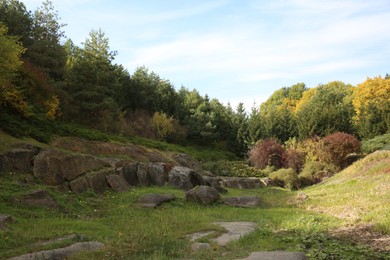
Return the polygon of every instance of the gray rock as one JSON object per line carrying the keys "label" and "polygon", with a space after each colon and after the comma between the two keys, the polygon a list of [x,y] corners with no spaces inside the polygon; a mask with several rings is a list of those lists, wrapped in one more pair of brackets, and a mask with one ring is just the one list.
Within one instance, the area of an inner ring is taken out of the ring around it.
{"label": "gray rock", "polygon": [[304,253],[298,252],[291,252],[280,251],[276,251],[272,252],[253,252],[246,258],[239,259],[242,260],[277,260],[306,260],[308,259]]}
{"label": "gray rock", "polygon": [[114,174],[110,174],[106,176],[107,181],[109,185],[114,191],[119,192],[125,192],[129,190],[130,188],[130,186],[123,177],[122,175]]}
{"label": "gray rock", "polygon": [[16,199],[19,203],[25,206],[39,206],[49,208],[56,208],[57,206],[56,202],[52,199],[48,192],[44,190],[35,190]]}
{"label": "gray rock", "polygon": [[116,167],[116,171],[120,173],[122,175],[129,185],[134,186],[138,186],[139,184],[137,173],[139,163],[126,162],[122,161],[118,163]]}
{"label": "gray rock", "polygon": [[8,172],[12,171],[21,172],[32,172],[33,162],[33,158],[39,153],[39,148],[28,144],[22,144],[5,153],[0,154],[0,172]]}
{"label": "gray rock", "polygon": [[191,245],[191,251],[194,252],[195,252],[203,250],[210,250],[211,248],[210,244],[206,243],[195,243]]}
{"label": "gray rock", "polygon": [[275,183],[273,179],[269,177],[264,177],[266,178],[261,178],[260,180],[264,185],[265,186],[269,187],[270,186],[275,186]]}
{"label": "gray rock", "polygon": [[69,257],[73,254],[78,253],[84,251],[95,251],[100,249],[104,247],[104,244],[103,244],[99,242],[94,241],[90,242],[79,242],[75,243],[70,246],[62,248],[37,252],[23,255],[11,258],[8,260],[21,260],[42,259],[69,259]]}
{"label": "gray rock", "polygon": [[42,182],[48,185],[59,185],[66,181],[71,181],[82,175],[87,172],[94,171],[107,167],[111,167],[109,163],[103,160],[97,158],[90,155],[78,155],[67,153],[57,150],[46,150],[37,155],[34,160],[34,175],[42,180]]}
{"label": "gray rock", "polygon": [[260,180],[260,179],[252,177],[248,178],[242,177],[222,177],[222,185],[228,188],[248,189],[250,189],[261,188],[265,186]]}
{"label": "gray rock", "polygon": [[6,229],[7,224],[13,223],[14,222],[14,218],[13,220],[12,216],[3,214],[0,213],[0,230],[6,230]]}
{"label": "gray rock", "polygon": [[173,195],[169,194],[148,194],[141,196],[137,201],[137,202],[140,207],[149,208],[155,208],[163,204],[164,203],[172,201],[176,199],[177,198]]}
{"label": "gray rock", "polygon": [[89,185],[87,180],[85,176],[82,176],[74,180],[69,183],[70,189],[72,191],[79,194],[85,192],[89,189]]}
{"label": "gray rock", "polygon": [[161,163],[151,163],[153,164],[149,164],[149,175],[150,181],[152,185],[160,186],[164,186],[167,182],[168,184],[168,173],[166,173],[164,169],[164,165]]}
{"label": "gray rock", "polygon": [[222,178],[220,177],[202,176],[206,184],[206,185],[211,186],[215,188],[221,193],[227,193],[227,190],[222,187],[221,184]]}
{"label": "gray rock", "polygon": [[217,191],[214,187],[208,186],[197,186],[192,189],[187,191],[186,194],[186,199],[187,201],[200,203],[204,205],[209,205],[217,201],[220,197],[218,190]]}
{"label": "gray rock", "polygon": [[256,207],[261,205],[261,201],[259,197],[255,196],[242,196],[240,197],[228,197],[223,199],[224,204],[229,206],[236,207],[243,207],[245,208]]}
{"label": "gray rock", "polygon": [[107,181],[106,176],[113,174],[113,169],[104,169],[102,170],[93,172],[89,172],[77,178],[69,183],[70,188],[72,192],[78,193],[82,193],[88,191],[86,190],[91,190],[98,194],[103,194],[108,187],[109,185]]}
{"label": "gray rock", "polygon": [[169,171],[168,176],[168,180],[169,184],[177,188],[185,190],[189,190],[197,185],[204,185],[206,184],[201,175],[200,175],[192,169],[190,168],[179,166],[175,166]]}
{"label": "gray rock", "polygon": [[145,187],[149,186],[151,185],[149,173],[149,169],[148,165],[144,164],[139,164],[137,170],[137,175],[139,183],[140,186]]}
{"label": "gray rock", "polygon": [[218,225],[226,229],[227,233],[222,234],[220,237],[213,239],[213,241],[222,246],[223,246],[234,240],[240,239],[241,237],[250,233],[254,231],[257,227],[258,226],[254,223],[250,222],[215,222],[212,224]]}

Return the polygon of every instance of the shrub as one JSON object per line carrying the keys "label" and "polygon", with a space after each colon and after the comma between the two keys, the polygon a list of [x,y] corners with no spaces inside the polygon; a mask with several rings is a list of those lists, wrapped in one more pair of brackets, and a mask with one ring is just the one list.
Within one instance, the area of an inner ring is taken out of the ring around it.
{"label": "shrub", "polygon": [[221,161],[212,162],[208,162],[203,164],[203,169],[204,169],[213,173],[219,176],[240,177],[265,177],[269,175],[267,174],[266,174],[264,170],[262,170],[251,167],[247,164],[241,161],[235,161],[219,160]]}
{"label": "shrub", "polygon": [[299,180],[298,176],[293,169],[289,168],[288,169],[284,168],[271,173],[269,177],[272,178],[275,183],[279,186],[289,189],[298,189],[300,186]]}
{"label": "shrub", "polygon": [[277,169],[282,168],[285,164],[286,154],[284,148],[276,140],[272,139],[267,139],[257,142],[255,145],[249,152],[249,159],[252,165],[258,168],[263,169],[268,166],[272,166]]}
{"label": "shrub", "polygon": [[334,165],[323,162],[315,161],[311,161],[306,163],[302,171],[299,175],[300,182],[302,186],[308,186],[313,184],[318,183],[336,173],[337,171],[336,167]]}
{"label": "shrub", "polygon": [[332,163],[336,166],[341,169],[346,167],[347,157],[349,154],[356,153],[360,153],[361,143],[353,135],[341,132],[338,132],[327,136],[323,139],[324,149],[327,154],[325,161]]}
{"label": "shrub", "polygon": [[297,149],[291,148],[286,150],[286,166],[289,168],[293,169],[295,172],[295,173],[299,173],[304,165],[305,161],[305,153]]}

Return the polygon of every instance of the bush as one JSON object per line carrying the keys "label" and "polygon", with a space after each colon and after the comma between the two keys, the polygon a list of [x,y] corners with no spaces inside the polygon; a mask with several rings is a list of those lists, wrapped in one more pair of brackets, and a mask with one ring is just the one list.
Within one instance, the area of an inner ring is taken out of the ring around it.
{"label": "bush", "polygon": [[298,189],[300,186],[298,175],[295,173],[293,169],[289,168],[288,169],[282,168],[284,169],[280,169],[277,171],[273,172],[269,175],[270,179],[271,177],[277,185],[288,189]]}
{"label": "bush", "polygon": [[372,139],[366,140],[362,142],[362,146],[361,148],[363,153],[372,153],[378,150],[390,150],[390,133],[382,135],[378,136],[377,136]]}
{"label": "bush", "polygon": [[305,161],[305,153],[297,149],[291,148],[286,150],[286,166],[289,168],[293,169],[295,172],[295,173],[299,173],[304,165]]}
{"label": "bush", "polygon": [[299,175],[300,182],[302,186],[307,186],[318,183],[327,178],[335,174],[337,171],[336,167],[330,164],[328,164],[324,162],[315,161],[311,161],[307,163],[306,163],[302,171]]}
{"label": "bush", "polygon": [[266,139],[258,142],[255,145],[249,152],[249,159],[252,165],[258,168],[263,169],[268,166],[272,166],[279,169],[285,166],[286,153],[283,147],[276,140],[272,139]]}
{"label": "bush", "polygon": [[361,144],[355,136],[346,133],[338,132],[327,136],[323,139],[324,147],[327,156],[324,160],[335,165],[340,169],[345,168],[347,160],[346,160],[348,155],[354,153],[360,153]]}
{"label": "bush", "polygon": [[221,161],[213,162],[208,162],[203,164],[203,169],[204,169],[213,173],[219,176],[240,177],[267,177],[268,175],[265,171],[251,167],[247,164],[241,161],[235,161],[219,160]]}

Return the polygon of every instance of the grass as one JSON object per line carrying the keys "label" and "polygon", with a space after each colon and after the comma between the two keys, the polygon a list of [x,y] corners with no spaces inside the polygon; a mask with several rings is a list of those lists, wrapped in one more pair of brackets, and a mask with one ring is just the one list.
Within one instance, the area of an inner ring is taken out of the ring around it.
{"label": "grass", "polygon": [[[74,257],[77,259],[175,259],[180,258],[207,259],[234,259],[247,256],[249,252],[264,250],[280,250],[303,251],[312,259],[329,259],[334,256],[339,259],[347,255],[354,259],[367,255],[381,257],[383,253],[376,253],[364,247],[359,247],[346,241],[340,241],[328,235],[328,231],[344,225],[344,221],[335,217],[305,210],[289,203],[297,194],[281,188],[268,188],[252,190],[242,190],[230,189],[226,196],[256,195],[263,199],[263,205],[258,208],[231,208],[221,204],[210,206],[203,206],[185,201],[183,191],[167,187],[136,188],[124,193],[115,193],[107,191],[102,197],[90,192],[80,195],[59,193],[53,190],[48,190],[60,207],[56,209],[44,209],[36,207],[24,207],[13,204],[13,199],[31,190],[40,188],[49,189],[38,184],[24,185],[25,175],[7,174],[0,177],[0,207],[3,214],[13,215],[16,221],[10,225],[8,231],[0,231],[0,259],[6,258],[52,247],[36,247],[31,245],[37,242],[64,236],[70,234],[86,235],[87,240],[96,240],[105,244],[105,248],[96,252],[85,252]],[[238,241],[231,242],[227,247],[221,247],[212,243],[212,250],[193,254],[190,250],[190,243],[186,236],[191,233],[202,231],[213,230],[221,232],[221,228],[210,224],[215,221],[251,221],[257,224],[258,230]],[[135,203],[138,197],[147,193],[170,193],[176,195],[178,199],[157,209],[146,209],[138,208]],[[63,241],[61,245],[65,246],[78,240]]]}

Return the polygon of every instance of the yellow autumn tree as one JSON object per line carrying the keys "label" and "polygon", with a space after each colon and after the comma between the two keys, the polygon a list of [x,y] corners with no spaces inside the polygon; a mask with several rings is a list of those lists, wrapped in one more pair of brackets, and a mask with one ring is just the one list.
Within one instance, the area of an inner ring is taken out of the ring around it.
{"label": "yellow autumn tree", "polygon": [[168,135],[174,131],[174,128],[173,123],[174,119],[173,118],[168,116],[164,113],[159,112],[155,112],[153,116],[151,121],[154,132],[156,139],[160,140],[164,140]]}
{"label": "yellow autumn tree", "polygon": [[377,77],[373,78],[369,78],[364,82],[358,85],[354,90],[352,101],[356,114],[354,118],[354,122],[359,130],[359,134],[364,138],[367,138],[386,133],[390,131],[390,79],[385,79],[381,77]]}

